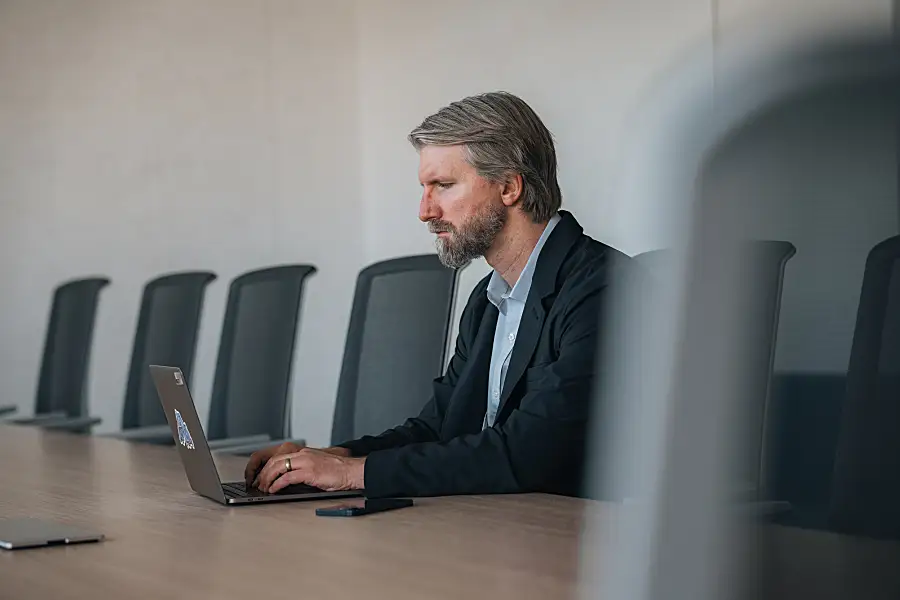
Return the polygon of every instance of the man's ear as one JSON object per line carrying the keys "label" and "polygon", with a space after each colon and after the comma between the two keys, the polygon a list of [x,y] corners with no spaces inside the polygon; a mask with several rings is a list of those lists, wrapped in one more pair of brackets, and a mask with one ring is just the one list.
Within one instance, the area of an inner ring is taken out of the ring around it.
{"label": "man's ear", "polygon": [[515,205],[521,197],[523,190],[523,179],[520,173],[510,173],[502,184],[501,191],[501,199],[504,205],[510,207]]}

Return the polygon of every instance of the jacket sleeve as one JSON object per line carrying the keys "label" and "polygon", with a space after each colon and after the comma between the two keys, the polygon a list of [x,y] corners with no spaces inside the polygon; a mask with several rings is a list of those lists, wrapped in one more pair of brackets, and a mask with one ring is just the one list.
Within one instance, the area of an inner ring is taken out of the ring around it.
{"label": "jacket sleeve", "polygon": [[365,489],[368,497],[511,493],[537,491],[574,494],[573,484],[581,475],[598,340],[598,325],[602,290],[596,289],[585,295],[563,315],[559,335],[559,350],[556,360],[528,369],[522,377],[527,390],[520,403],[505,422],[475,434],[466,435],[442,442],[415,443],[401,447],[374,452],[368,456],[365,468]]}
{"label": "jacket sleeve", "polygon": [[460,318],[460,325],[453,355],[444,375],[433,380],[433,394],[418,416],[407,420],[404,424],[388,430],[377,436],[365,436],[359,439],[343,443],[338,445],[350,450],[353,456],[366,456],[373,452],[406,446],[412,444],[437,441],[453,391],[466,364],[470,342],[477,330],[477,324],[474,319],[473,301],[484,287],[483,282],[475,287]]}

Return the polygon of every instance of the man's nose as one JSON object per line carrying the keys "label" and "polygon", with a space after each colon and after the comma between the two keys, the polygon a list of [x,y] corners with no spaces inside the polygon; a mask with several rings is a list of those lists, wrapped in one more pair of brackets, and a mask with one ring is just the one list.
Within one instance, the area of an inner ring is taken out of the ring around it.
{"label": "man's nose", "polygon": [[425,222],[440,218],[440,212],[439,208],[432,198],[429,189],[424,189],[421,200],[420,199],[419,216],[420,221]]}

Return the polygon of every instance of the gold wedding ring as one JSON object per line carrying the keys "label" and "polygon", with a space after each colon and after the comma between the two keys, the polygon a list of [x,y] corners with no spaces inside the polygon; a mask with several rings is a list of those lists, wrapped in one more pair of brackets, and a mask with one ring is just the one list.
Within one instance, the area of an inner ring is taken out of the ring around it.
{"label": "gold wedding ring", "polygon": [[286,472],[290,472],[292,469],[291,459],[290,457],[286,457],[284,463],[285,461]]}

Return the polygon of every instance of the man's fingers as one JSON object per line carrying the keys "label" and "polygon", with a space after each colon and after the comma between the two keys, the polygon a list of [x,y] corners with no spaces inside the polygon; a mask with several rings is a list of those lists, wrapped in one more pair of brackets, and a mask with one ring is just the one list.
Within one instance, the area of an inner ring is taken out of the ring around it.
{"label": "man's fingers", "polygon": [[305,483],[304,478],[304,472],[297,470],[292,470],[291,472],[287,472],[276,478],[268,490],[268,493],[274,493],[290,485],[301,483]]}
{"label": "man's fingers", "polygon": [[248,461],[247,465],[245,468],[245,482],[248,486],[257,478],[261,467],[272,455],[274,448],[267,448],[253,453]]}
{"label": "man's fingers", "polygon": [[296,452],[306,446],[300,445],[292,442],[285,442],[277,448],[276,454],[288,454]]}
{"label": "man's fingers", "polygon": [[[286,459],[290,458],[293,462],[297,461],[298,454],[288,454],[286,455],[278,455],[271,457],[259,475],[259,482],[258,486],[260,490],[267,491],[274,481],[282,474],[287,472]],[[292,464],[292,468],[296,468],[300,465]]]}
{"label": "man's fingers", "polygon": [[[277,475],[274,471],[275,467],[274,462],[274,457],[269,459],[258,475],[258,488],[263,491],[266,491],[269,486]],[[279,456],[279,460],[282,460]]]}
{"label": "man's fingers", "polygon": [[257,487],[259,483],[261,472],[271,459],[279,455],[295,452],[299,448],[294,444],[288,442],[277,446],[273,446],[253,452],[245,468],[245,485]]}
{"label": "man's fingers", "polygon": [[246,484],[249,485],[256,478],[258,469],[261,462],[261,459],[257,453],[253,453],[247,463],[244,475]]}
{"label": "man's fingers", "polygon": [[[277,479],[289,473],[286,464],[286,459],[290,459],[292,464],[290,473],[308,471],[309,463],[309,458],[306,450],[300,450],[299,452],[273,456],[259,474],[258,479],[258,489],[265,492],[271,492],[271,487]],[[296,475],[298,481],[305,476]],[[290,482],[283,484],[286,485],[290,484]]]}

